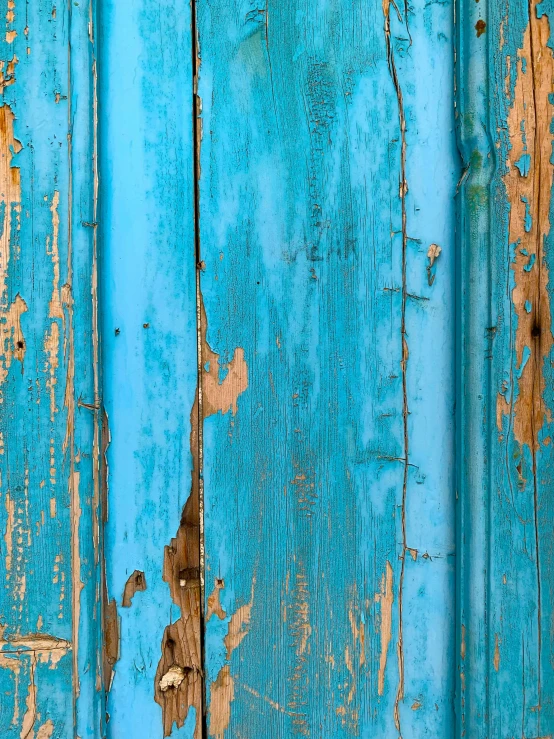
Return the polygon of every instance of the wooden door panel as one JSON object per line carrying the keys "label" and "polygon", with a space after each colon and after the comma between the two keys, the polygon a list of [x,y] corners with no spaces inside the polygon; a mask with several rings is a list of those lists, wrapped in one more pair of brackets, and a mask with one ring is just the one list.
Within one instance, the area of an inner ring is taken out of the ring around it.
{"label": "wooden door panel", "polygon": [[386,4],[271,4],[258,11],[247,2],[197,3],[200,56],[199,93],[202,102],[199,195],[202,300],[206,314],[202,347],[204,410],[203,454],[206,570],[206,683],[208,736],[419,736],[447,736],[452,731],[454,639],[453,336],[454,192],[459,173],[453,134],[451,69],[452,9],[450,5],[396,7]]}
{"label": "wooden door panel", "polygon": [[461,4],[465,22],[459,38],[460,66],[460,141],[468,175],[462,186],[461,214],[462,256],[459,271],[461,286],[461,436],[460,594],[460,693],[459,731],[475,737],[550,736],[554,730],[552,647],[552,417],[552,344],[550,267],[551,261],[550,215],[552,206],[552,78],[553,64],[548,5],[488,2],[480,7]]}
{"label": "wooden door panel", "polygon": [[[114,665],[107,705],[109,735],[155,736],[176,735],[186,719],[185,735],[201,721],[199,582],[192,591],[179,583],[189,580],[183,560],[182,512],[191,491],[192,453],[196,440],[190,435],[197,381],[196,338],[196,274],[194,228],[190,6],[185,2],[170,0],[154,4],[146,2],[108,2],[101,4],[102,106],[100,112],[102,187],[103,286],[104,400],[109,431],[106,553],[110,619],[114,619],[119,641],[111,656]],[[170,672],[173,666],[192,671],[190,679]]]}
{"label": "wooden door panel", "polygon": [[441,2],[278,2],[257,6],[246,0],[44,2],[5,1],[6,30],[0,45],[0,493],[2,594],[0,601],[0,736],[10,738],[159,737],[243,739],[262,737],[543,738],[554,734],[552,647],[552,341],[550,263],[554,71],[549,4],[464,0]]}
{"label": "wooden door panel", "polygon": [[2,705],[0,713],[0,732],[3,737],[68,736],[93,731],[100,735],[103,715],[102,692],[95,689],[100,676],[100,603],[101,527],[99,518],[98,431],[99,396],[96,276],[94,122],[94,39],[89,34],[89,8],[70,3],[34,3],[26,7],[10,2],[4,5],[5,30],[0,45],[2,102],[0,106],[0,207],[1,219],[0,254],[0,450],[2,554],[1,558],[0,645]]}

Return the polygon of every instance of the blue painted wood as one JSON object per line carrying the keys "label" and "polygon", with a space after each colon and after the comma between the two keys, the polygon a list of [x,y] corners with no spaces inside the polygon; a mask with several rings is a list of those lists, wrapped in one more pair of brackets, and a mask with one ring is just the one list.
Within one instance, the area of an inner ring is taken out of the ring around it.
{"label": "blue painted wood", "polygon": [[205,528],[207,735],[217,737],[302,736],[447,737],[454,731],[454,194],[459,172],[453,129],[452,72],[453,28],[451,3],[269,3],[262,7],[240,0],[199,2],[197,6],[200,55],[199,93],[202,103],[199,196],[202,295],[206,316],[202,361]]}
{"label": "blue painted wood", "polygon": [[460,534],[461,555],[459,617],[460,676],[458,733],[473,737],[550,736],[554,731],[554,672],[552,666],[552,595],[554,591],[552,560],[552,336],[550,272],[552,188],[552,77],[554,70],[549,4],[510,2],[509,6],[489,0],[475,4],[460,2],[462,24],[459,37],[459,131],[467,174],[461,189],[461,359]]}
{"label": "blue painted wood", "polygon": [[3,584],[0,602],[0,688],[3,697],[0,715],[1,737],[101,736],[103,720],[103,689],[99,658],[101,616],[99,599],[100,523],[99,449],[96,302],[94,111],[94,42],[90,3],[40,2],[24,5],[11,0],[3,4],[5,27],[0,44],[2,102],[0,108],[0,322],[2,339],[0,351],[0,527],[2,531],[0,578]]}
{"label": "blue painted wood", "polygon": [[488,471],[490,424],[490,394],[487,389],[492,325],[490,311],[491,267],[489,255],[491,251],[490,219],[492,204],[490,185],[493,174],[492,142],[484,124],[490,104],[487,49],[487,40],[477,36],[475,26],[486,12],[487,5],[459,2],[459,17],[469,19],[457,27],[457,52],[459,60],[457,71],[457,119],[460,151],[465,165],[460,187],[458,228],[460,237],[457,268],[459,276],[458,311],[458,405],[459,417],[457,447],[459,506],[457,522],[458,579],[457,586],[457,689],[456,736],[489,736],[487,687],[490,645],[487,620],[488,598],[488,569],[490,532]]}
{"label": "blue painted wood", "polygon": [[[458,0],[456,37],[451,2],[270,3],[260,8],[245,0],[117,2],[53,4],[6,2],[6,34],[0,42],[0,489],[2,599],[0,605],[1,737],[350,737],[546,737],[554,734],[552,511],[553,389],[550,265],[554,61],[550,1]],[[453,48],[459,61],[454,118]]]}
{"label": "blue painted wood", "polygon": [[[199,561],[187,564],[197,569],[194,589],[188,589],[194,578],[187,571],[186,529],[180,525],[183,509],[191,490],[192,454],[191,426],[197,381],[196,338],[196,269],[194,236],[191,5],[183,0],[164,0],[160,3],[105,0],[100,6],[100,42],[99,113],[101,192],[103,391],[109,429],[106,549],[108,598],[117,609],[119,647],[112,648],[113,672],[107,706],[109,737],[200,737],[201,719]],[[198,555],[198,506],[195,525],[191,529],[197,540],[188,546]]]}

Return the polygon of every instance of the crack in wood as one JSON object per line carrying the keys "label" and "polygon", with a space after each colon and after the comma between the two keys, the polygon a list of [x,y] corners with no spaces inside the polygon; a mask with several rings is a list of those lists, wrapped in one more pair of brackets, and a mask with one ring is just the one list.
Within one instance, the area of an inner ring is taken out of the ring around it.
{"label": "crack in wood", "polygon": [[402,549],[398,590],[398,635],[397,646],[398,668],[398,683],[394,705],[394,719],[396,728],[401,736],[400,704],[404,697],[404,662],[403,603],[406,556],[408,549],[406,527],[406,510],[408,479],[410,465],[409,456],[409,442],[408,423],[409,413],[407,379],[407,368],[409,357],[406,326],[406,311],[408,295],[407,282],[407,255],[408,237],[406,199],[408,188],[406,173],[406,121],[402,89],[398,74],[394,50],[391,41],[391,30],[390,7],[392,3],[400,22],[404,22],[411,43],[411,39],[408,26],[408,5],[404,3],[404,19],[394,0],[383,0],[384,27],[388,65],[397,100],[401,147],[400,158],[400,176],[399,195],[401,202],[401,226],[402,244],[401,267],[401,323],[400,328],[402,353],[401,366],[403,437],[403,467],[401,515]]}

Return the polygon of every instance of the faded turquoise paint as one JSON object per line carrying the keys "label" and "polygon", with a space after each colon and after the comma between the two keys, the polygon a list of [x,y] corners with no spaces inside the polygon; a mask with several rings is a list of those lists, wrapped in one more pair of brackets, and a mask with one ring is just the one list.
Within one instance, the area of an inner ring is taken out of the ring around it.
{"label": "faded turquoise paint", "polygon": [[459,636],[460,662],[458,734],[479,738],[502,739],[509,736],[544,737],[554,734],[552,610],[554,598],[551,412],[553,400],[551,293],[552,251],[552,85],[554,64],[549,23],[550,3],[482,1],[478,4],[462,0],[459,11],[464,21],[459,35],[459,122],[461,146],[468,171],[461,190],[461,293],[460,478],[461,514],[459,518],[460,562]]}
{"label": "faded turquoise paint", "polygon": [[[101,5],[100,78],[101,261],[104,399],[110,434],[108,450],[108,519],[106,546],[108,594],[117,602],[120,635],[119,652],[107,705],[109,737],[162,737],[162,709],[153,698],[165,627],[179,620],[181,610],[172,600],[169,584],[163,581],[164,549],[178,533],[182,510],[191,488],[190,418],[196,391],[196,321],[192,120],[192,62],[189,3],[184,0],[163,0],[159,3],[108,0]],[[129,608],[121,604],[126,582],[135,570],[145,573],[146,590],[136,592]],[[194,707],[183,728],[173,725],[172,737],[193,737]]]}
{"label": "faded turquoise paint", "polygon": [[0,248],[1,401],[0,510],[2,537],[0,619],[2,638],[0,643],[1,737],[101,736],[103,692],[99,666],[101,613],[98,596],[100,553],[98,454],[98,381],[95,358],[96,337],[94,141],[94,48],[89,4],[37,2],[25,5],[9,1],[1,5],[5,26],[0,44],[2,100],[0,197],[2,218]]}
{"label": "faded turquoise paint", "polygon": [[455,149],[452,91],[453,11],[451,4],[418,2],[408,7],[377,3],[271,3],[260,10],[248,2],[197,2],[203,132],[199,202],[202,293],[207,317],[207,343],[231,374],[243,349],[249,386],[235,381],[236,412],[210,414],[204,421],[206,596],[218,585],[222,613],[206,604],[207,735],[218,737],[300,736],[451,737],[454,725],[454,297],[454,193],[460,170]]}
{"label": "faded turquoise paint", "polygon": [[[552,475],[554,382],[550,283],[554,117],[551,1],[459,0],[456,39],[451,1],[405,4],[337,0],[256,5],[242,0],[183,0],[100,2],[99,85],[95,83],[94,7],[78,3],[15,5],[5,0],[6,38],[1,42],[0,169],[0,488],[1,548],[0,735],[4,737],[216,737],[463,737],[493,739],[554,736]],[[99,224],[102,357],[97,357],[96,220]],[[100,208],[96,213],[95,93],[99,97]],[[458,158],[454,127],[453,46],[459,58],[456,101]],[[192,94],[199,52],[198,99]],[[199,611],[202,573],[204,622]]]}

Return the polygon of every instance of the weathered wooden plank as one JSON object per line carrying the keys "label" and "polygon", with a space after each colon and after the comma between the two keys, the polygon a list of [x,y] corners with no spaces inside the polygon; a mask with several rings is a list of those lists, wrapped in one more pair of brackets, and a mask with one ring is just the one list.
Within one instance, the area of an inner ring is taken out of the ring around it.
{"label": "weathered wooden plank", "polygon": [[101,736],[103,691],[98,659],[100,628],[99,577],[100,551],[98,453],[99,447],[96,307],[94,109],[94,50],[91,5],[65,2],[22,4],[9,0],[2,5],[6,25],[1,45],[0,170],[0,303],[2,342],[0,351],[1,527],[3,532],[0,574],[3,584],[0,606],[0,680],[3,697],[0,715],[0,732],[3,737]]}
{"label": "weathered wooden plank", "polygon": [[[104,1],[101,8],[100,132],[104,409],[102,413],[98,376],[94,7],[38,3],[24,11],[8,0],[1,52],[0,166],[0,440],[3,594],[0,604],[1,736],[202,736],[202,667],[205,669],[207,736],[397,736],[544,737],[554,733],[552,646],[552,328],[549,285],[554,65],[548,3],[460,2],[458,139],[466,170],[460,184],[460,257],[455,273],[453,196],[459,173],[451,121],[452,25],[450,4],[334,3],[255,8],[241,0],[197,2],[201,59],[199,120],[193,124],[195,55],[190,7],[178,0],[157,4]],[[454,640],[453,385],[453,285],[460,284],[459,324],[458,635]],[[201,645],[201,506],[205,502],[205,665]],[[195,214],[199,215],[201,293],[196,296]],[[459,663],[457,723],[454,719],[452,664]],[[103,495],[109,493],[107,540],[102,534]],[[105,728],[103,679],[111,685]],[[106,453],[106,486],[100,479],[101,447]],[[104,554],[107,558],[107,590],[101,603]]]}
{"label": "weathered wooden plank", "polygon": [[100,7],[100,117],[103,346],[104,399],[111,442],[107,449],[108,473],[108,517],[106,547],[110,633],[119,630],[119,646],[110,638],[109,660],[115,661],[107,706],[109,737],[200,737],[201,726],[199,524],[197,485],[191,498],[192,453],[198,443],[193,428],[197,371],[196,348],[196,264],[194,235],[191,10],[186,0],[163,0],[159,3],[106,0]]}
{"label": "weathered wooden plank", "polygon": [[452,6],[448,3],[333,2],[253,5],[242,0],[197,2],[203,135],[200,148],[199,219],[203,301],[202,356],[203,475],[205,507],[207,733],[216,737],[302,736],[445,737],[453,732],[454,590],[453,519],[453,266],[454,192],[459,173],[454,147],[452,105]]}
{"label": "weathered wooden plank", "polygon": [[463,511],[461,522],[462,554],[460,617],[460,731],[471,737],[550,736],[554,731],[552,613],[554,578],[552,563],[552,338],[550,268],[553,161],[552,156],[552,83],[554,73],[549,4],[486,1],[478,4],[461,3],[462,30],[460,38],[460,125],[462,149],[469,173],[463,185],[461,202],[463,263],[460,278],[465,287],[462,297],[462,427],[463,431],[461,492]]}

